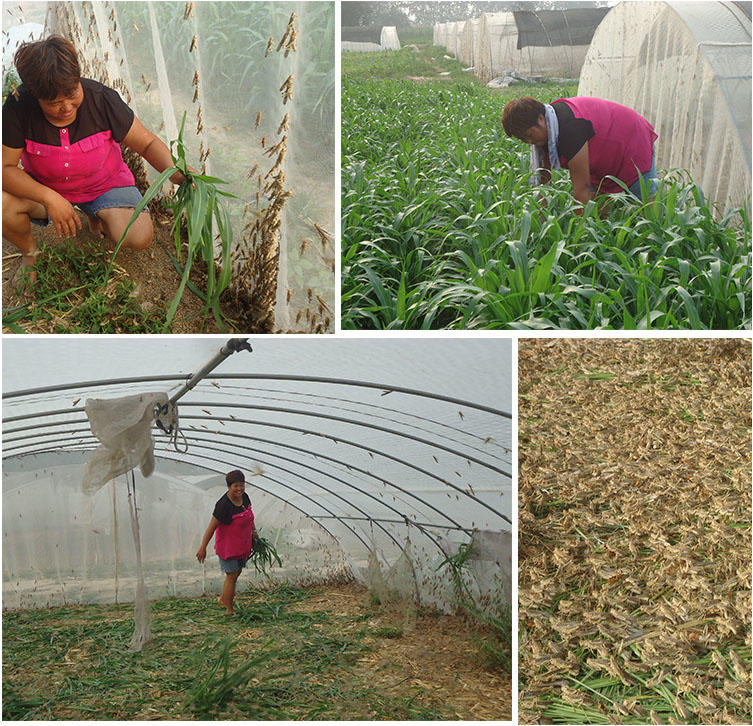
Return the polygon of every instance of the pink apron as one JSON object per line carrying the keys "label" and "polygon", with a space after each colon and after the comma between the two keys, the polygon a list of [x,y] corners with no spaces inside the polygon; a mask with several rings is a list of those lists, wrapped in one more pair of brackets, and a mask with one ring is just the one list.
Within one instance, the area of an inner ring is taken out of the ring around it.
{"label": "pink apron", "polygon": [[252,549],[252,540],[254,516],[250,505],[244,511],[233,516],[232,523],[228,525],[220,523],[216,529],[215,538],[215,551],[221,559],[243,559],[250,556]]}

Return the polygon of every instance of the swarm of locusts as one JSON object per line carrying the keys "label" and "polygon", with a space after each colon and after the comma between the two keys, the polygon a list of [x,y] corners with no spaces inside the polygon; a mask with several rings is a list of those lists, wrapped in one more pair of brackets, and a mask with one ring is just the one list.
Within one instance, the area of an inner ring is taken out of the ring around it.
{"label": "swarm of locusts", "polygon": [[[230,298],[242,319],[232,322],[246,330],[271,333],[275,326],[274,313],[278,298],[277,294],[283,209],[292,192],[286,186],[284,162],[287,153],[291,114],[286,110],[276,129],[276,138],[261,136],[261,155],[269,157],[271,166],[256,164],[247,172],[247,179],[256,179],[256,191],[243,207],[242,232],[234,235],[226,207],[213,201],[234,196],[221,189],[225,181],[207,175],[207,161],[212,151],[204,121],[205,94],[202,85],[200,52],[201,45],[196,24],[194,2],[186,2],[182,17],[186,24],[193,25],[187,50],[192,68],[192,109],[189,115],[195,122],[195,132],[199,142],[199,173],[188,172],[183,134],[186,115],[173,154],[174,166],[185,173],[190,182],[182,186],[170,203],[176,221],[172,229],[176,241],[178,262],[182,264],[182,238],[186,236],[186,223],[192,216],[206,221],[201,230],[195,228],[192,242],[189,238],[187,262],[183,264],[181,285],[167,315],[167,326],[172,319],[189,276],[192,259],[200,254],[207,267],[207,301],[222,330],[224,318],[219,306],[220,296],[225,302]],[[98,48],[97,23],[93,10],[82,9],[83,25],[76,13],[68,12],[60,4],[53,9],[58,27],[83,48]],[[119,90],[127,102],[131,102],[131,91],[123,77],[112,77],[109,53],[82,52],[84,73]],[[298,327],[305,325],[313,332],[324,332],[332,327],[331,310],[322,298],[309,289],[307,304],[299,310],[295,322]],[[162,209],[156,202],[165,172],[150,187],[147,182],[143,161],[130,151],[125,157],[137,180],[137,185],[154,212]],[[287,57],[297,50],[298,34],[296,13],[292,12],[279,41],[269,38],[264,56],[277,52]],[[331,255],[334,274],[334,257],[331,234],[310,219],[312,237],[319,236],[323,258],[327,261]],[[279,91],[283,106],[289,110],[294,92],[294,76],[288,73],[280,81]],[[121,47],[115,12],[112,8],[109,14],[108,38],[116,49]],[[210,197],[212,214],[188,214],[200,198]],[[151,83],[142,73],[140,90],[147,92]],[[309,244],[319,247],[305,238],[301,244],[301,257]],[[258,111],[255,127],[260,128],[263,114]],[[121,68],[126,58],[120,57]],[[286,299],[290,305],[291,291]]]}
{"label": "swarm of locusts", "polygon": [[751,346],[746,340],[595,340],[527,341],[519,346],[519,416],[519,585],[520,721],[526,723],[744,723],[751,719],[751,575],[750,562]]}

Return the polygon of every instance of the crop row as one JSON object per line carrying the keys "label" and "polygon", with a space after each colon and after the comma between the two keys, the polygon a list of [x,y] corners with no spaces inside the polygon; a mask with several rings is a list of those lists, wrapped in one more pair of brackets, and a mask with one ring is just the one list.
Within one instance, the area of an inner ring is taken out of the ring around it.
{"label": "crop row", "polygon": [[[626,195],[616,195],[605,219],[593,203],[579,216],[566,171],[547,188],[532,188],[528,181],[527,147],[504,136],[499,119],[506,98],[470,84],[415,83],[402,81],[352,81],[345,78],[342,97],[342,325],[344,329],[432,328],[605,329],[691,328],[734,329],[750,327],[751,260],[749,215],[746,210],[715,216],[698,188],[680,173],[667,174],[660,196],[643,206]],[[518,89],[515,95],[532,94],[544,102],[574,93],[574,88]]]}

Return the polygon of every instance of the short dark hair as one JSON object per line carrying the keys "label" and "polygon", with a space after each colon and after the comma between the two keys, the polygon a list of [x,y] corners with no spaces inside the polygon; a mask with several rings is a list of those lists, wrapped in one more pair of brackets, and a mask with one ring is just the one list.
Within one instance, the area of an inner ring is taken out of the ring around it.
{"label": "short dark hair", "polygon": [[245,477],[243,473],[239,470],[234,470],[226,474],[226,483],[229,488],[233,483],[241,481],[241,482],[245,482]]}
{"label": "short dark hair", "polygon": [[520,139],[528,129],[538,124],[539,115],[545,115],[545,105],[532,97],[525,96],[517,99],[513,99],[508,102],[503,109],[502,122],[505,131],[508,136],[513,136]]}
{"label": "short dark hair", "polygon": [[45,39],[22,44],[15,53],[14,61],[19,77],[26,88],[35,99],[52,100],[61,95],[71,95],[76,89],[81,80],[80,68],[77,52],[72,42],[58,35],[52,35]]}

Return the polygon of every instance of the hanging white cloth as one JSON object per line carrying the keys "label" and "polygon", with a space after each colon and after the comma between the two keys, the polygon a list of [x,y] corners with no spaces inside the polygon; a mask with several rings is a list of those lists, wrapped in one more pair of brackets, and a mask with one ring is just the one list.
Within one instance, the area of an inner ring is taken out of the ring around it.
{"label": "hanging white cloth", "polygon": [[153,441],[151,433],[155,404],[164,406],[168,400],[166,392],[153,392],[112,399],[88,399],[85,408],[92,432],[102,445],[92,452],[88,460],[82,486],[85,493],[92,493],[114,478],[138,466],[144,478],[150,476],[154,469]]}

